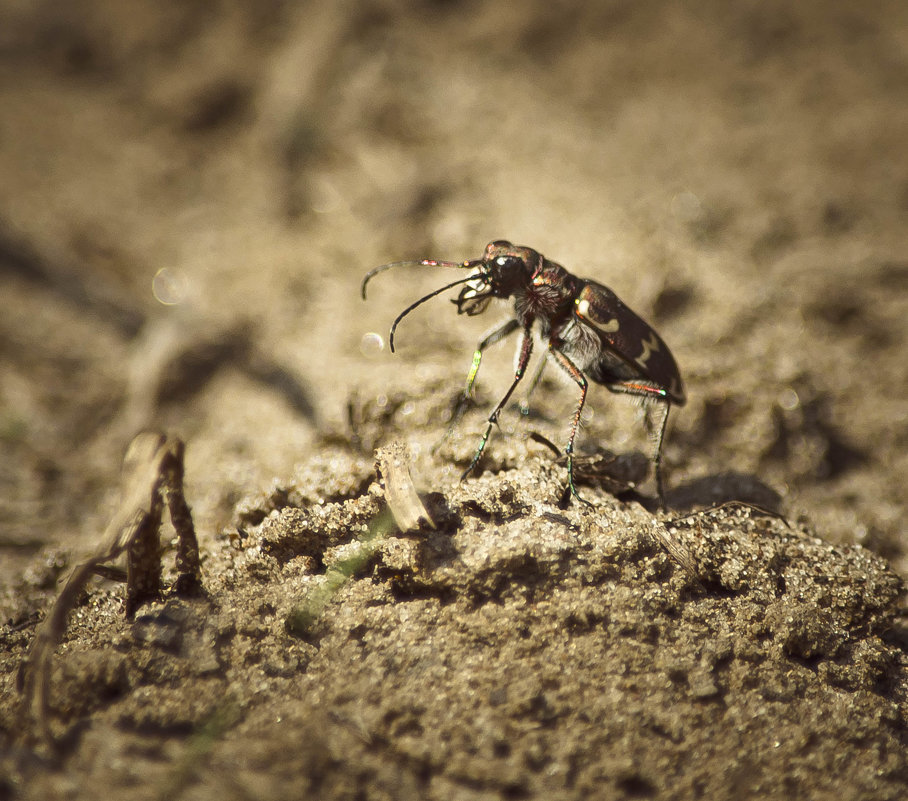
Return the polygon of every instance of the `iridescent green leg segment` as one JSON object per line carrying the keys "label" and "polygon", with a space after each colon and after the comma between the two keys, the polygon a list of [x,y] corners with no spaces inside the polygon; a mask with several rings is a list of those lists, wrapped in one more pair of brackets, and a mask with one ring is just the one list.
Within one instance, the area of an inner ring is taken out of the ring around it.
{"label": "iridescent green leg segment", "polygon": [[469,396],[476,379],[481,362],[484,350],[496,343],[515,331],[520,325],[518,320],[512,319],[495,329],[486,336],[478,343],[473,355],[472,365],[468,374],[464,396]]}
{"label": "iridescent green leg segment", "polygon": [[470,396],[472,392],[472,388],[476,378],[482,359],[482,350],[478,348],[474,352],[471,367],[467,379],[464,395],[466,397]]}
{"label": "iridescent green leg segment", "polygon": [[478,343],[473,355],[471,367],[468,374],[464,391],[453,413],[447,430],[444,437],[436,448],[449,437],[467,409],[471,398],[473,388],[481,363],[484,350],[507,336],[521,326],[517,319],[512,319],[492,331]]}
{"label": "iridescent green leg segment", "polygon": [[[491,433],[492,427],[497,424],[499,415],[524,375],[531,356],[533,343],[529,325],[524,330],[519,358],[514,380],[505,395],[497,405],[488,418],[488,425],[481,439],[478,447],[470,464],[461,476],[461,480],[465,479],[474,469],[480,458]],[[499,329],[489,337],[497,335],[499,339],[511,331],[518,324],[516,320]],[[479,347],[476,352],[481,352]],[[474,365],[476,360],[474,355]]]}

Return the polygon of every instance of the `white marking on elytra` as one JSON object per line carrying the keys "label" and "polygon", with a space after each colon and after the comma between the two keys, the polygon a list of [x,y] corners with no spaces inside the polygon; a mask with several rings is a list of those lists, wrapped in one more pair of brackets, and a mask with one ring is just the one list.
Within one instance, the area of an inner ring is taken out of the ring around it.
{"label": "white marking on elytra", "polygon": [[653,331],[649,339],[642,342],[643,350],[640,356],[634,360],[643,368],[647,368],[647,363],[652,353],[660,351],[660,344],[656,335]]}
{"label": "white marking on elytra", "polygon": [[586,299],[576,299],[575,302],[577,314],[593,327],[605,333],[615,333],[621,328],[617,318],[613,318],[609,321],[604,323],[593,321],[588,318],[590,302]]}

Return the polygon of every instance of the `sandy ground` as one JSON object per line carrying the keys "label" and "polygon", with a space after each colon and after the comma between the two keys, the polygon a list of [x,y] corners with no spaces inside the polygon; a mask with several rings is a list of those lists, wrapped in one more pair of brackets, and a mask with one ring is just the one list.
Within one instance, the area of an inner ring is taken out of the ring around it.
{"label": "sandy ground", "polygon": [[[610,798],[905,798],[907,636],[900,582],[908,570],[904,517],[908,498],[908,6],[901,2],[605,2],[582,7],[539,2],[173,3],[16,0],[0,7],[0,800],[40,798]],[[584,459],[612,451],[633,474],[580,487],[595,508],[559,505],[565,469],[531,433],[564,444],[577,391],[548,370],[525,415],[508,407],[474,477],[460,484],[488,412],[511,382],[514,342],[489,349],[477,385],[478,402],[437,450],[478,338],[508,316],[506,304],[469,319],[440,297],[402,321],[391,355],[387,329],[400,309],[450,279],[451,272],[414,267],[378,275],[364,304],[358,286],[367,269],[396,259],[470,259],[499,237],[534,247],[575,274],[607,284],[660,332],[679,362],[689,403],[672,411],[665,450],[669,512],[656,511],[640,410],[629,400],[592,388],[577,446]],[[186,487],[202,549],[205,598],[164,597],[125,620],[122,584],[93,579],[53,660],[51,746],[38,740],[21,707],[20,665],[65,575],[93,549],[117,508],[121,457],[135,433],[152,427],[187,442]],[[414,481],[435,524],[401,532],[386,517],[387,478],[376,474],[373,449],[397,439],[408,444]],[[779,509],[786,521],[739,507],[679,518],[732,497]],[[693,574],[665,548],[688,554]]]}

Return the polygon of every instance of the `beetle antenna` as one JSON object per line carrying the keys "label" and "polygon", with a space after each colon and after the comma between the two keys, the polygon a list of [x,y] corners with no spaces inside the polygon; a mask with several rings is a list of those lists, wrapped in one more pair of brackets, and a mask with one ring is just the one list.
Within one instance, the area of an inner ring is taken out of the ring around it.
{"label": "beetle antenna", "polygon": [[[437,289],[416,301],[410,305],[400,313],[394,321],[391,327],[389,337],[389,346],[392,353],[394,352],[394,335],[397,326],[404,317],[420,305],[447,290],[461,284],[467,283],[476,279],[477,275],[471,275],[443,286]],[[461,265],[453,264],[450,266],[467,266]]]}
{"label": "beetle antenna", "polygon": [[361,296],[364,301],[366,298],[366,286],[373,276],[395,267],[409,265],[441,267],[464,269],[471,269],[477,267],[481,262],[480,258],[463,262],[424,259],[426,260],[411,260],[394,262],[382,265],[371,270],[364,276],[361,285]]}

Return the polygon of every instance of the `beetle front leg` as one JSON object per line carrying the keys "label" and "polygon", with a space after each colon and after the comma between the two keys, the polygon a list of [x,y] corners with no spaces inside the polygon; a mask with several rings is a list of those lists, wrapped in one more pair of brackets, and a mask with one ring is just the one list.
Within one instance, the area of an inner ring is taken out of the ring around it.
{"label": "beetle front leg", "polygon": [[[520,354],[515,372],[515,378],[505,395],[493,410],[488,419],[488,425],[481,439],[476,452],[470,464],[461,477],[462,481],[473,471],[481,456],[490,435],[493,426],[497,424],[499,415],[523,377],[526,371],[532,353],[533,343],[530,324],[524,327],[521,345]],[[493,333],[490,337],[506,329],[505,334],[500,334],[499,339],[507,333],[511,332],[516,326],[511,327],[507,325]],[[519,325],[518,321],[514,320],[513,323]],[[477,348],[477,354],[482,352]]]}
{"label": "beetle front leg", "polygon": [[588,388],[588,381],[580,369],[561,351],[551,345],[549,349],[559,364],[571,377],[578,385],[581,391],[579,402],[572,421],[568,443],[566,449],[569,489],[571,495],[588,506],[594,506],[590,502],[585,500],[579,493],[575,485],[573,473],[573,449],[575,437],[578,430]]}
{"label": "beetle front leg", "polygon": [[467,379],[466,386],[464,392],[464,398],[468,398],[472,393],[472,389],[476,379],[481,362],[484,350],[490,346],[500,341],[520,327],[520,322],[516,319],[511,319],[495,329],[487,335],[478,343],[473,355],[473,361]]}
{"label": "beetle front leg", "polygon": [[472,395],[473,388],[482,359],[483,353],[490,346],[497,343],[521,326],[518,320],[512,319],[494,329],[483,338],[477,345],[473,355],[473,359],[464,390],[461,394],[452,413],[448,427],[442,439],[435,445],[433,450],[437,450],[448,439],[468,408]]}

